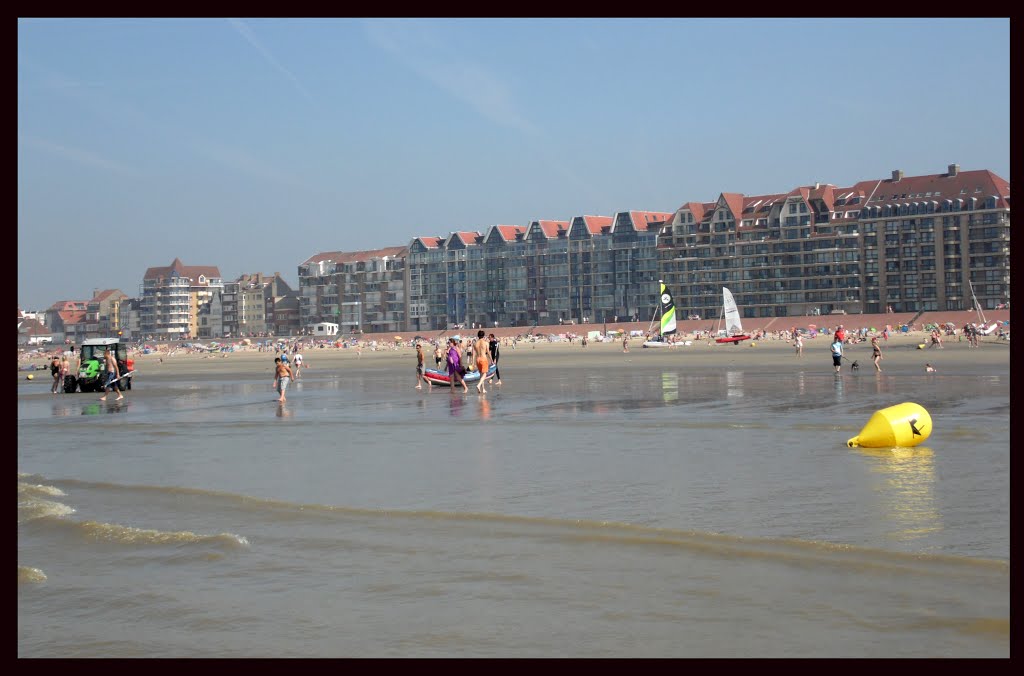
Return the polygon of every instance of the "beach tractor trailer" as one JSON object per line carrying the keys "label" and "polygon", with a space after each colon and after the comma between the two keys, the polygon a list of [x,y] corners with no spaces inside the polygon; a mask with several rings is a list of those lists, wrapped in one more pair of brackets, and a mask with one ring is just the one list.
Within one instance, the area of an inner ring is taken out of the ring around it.
{"label": "beach tractor trailer", "polygon": [[69,394],[77,391],[86,392],[99,392],[103,390],[103,384],[105,380],[105,352],[108,346],[114,349],[119,371],[123,377],[117,382],[117,386],[120,391],[131,390],[132,375],[126,375],[133,370],[133,360],[128,359],[127,345],[118,338],[98,338],[85,340],[81,345],[78,375],[69,374],[65,379],[64,391]]}

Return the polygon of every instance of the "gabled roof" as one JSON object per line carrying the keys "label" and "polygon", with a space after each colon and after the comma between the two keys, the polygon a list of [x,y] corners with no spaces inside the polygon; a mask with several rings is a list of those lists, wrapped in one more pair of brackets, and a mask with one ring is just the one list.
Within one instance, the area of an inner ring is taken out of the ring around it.
{"label": "gabled roof", "polygon": [[733,217],[737,222],[742,219],[743,205],[743,195],[740,193],[723,193],[721,195],[721,199],[724,200],[730,211]]}
{"label": "gabled roof", "polygon": [[524,226],[514,225],[494,225],[489,228],[482,241],[487,241],[495,237],[499,238],[502,242],[515,242],[518,235],[526,233],[528,228]]}
{"label": "gabled roof", "polygon": [[530,237],[537,236],[538,233],[546,238],[557,238],[560,233],[569,231],[570,221],[540,220],[531,222],[526,234]]}
{"label": "gabled roof", "polygon": [[981,201],[990,197],[996,197],[996,208],[1008,208],[1010,191],[1009,183],[988,170],[974,170],[972,171],[958,171],[955,176],[948,173],[903,177],[898,180],[889,179],[860,182],[855,188],[864,190],[863,186],[867,187],[866,195],[877,185],[874,197],[867,205],[879,206],[927,201],[935,201],[941,203],[945,200],[968,199],[974,197]]}
{"label": "gabled roof", "polygon": [[703,218],[706,209],[705,204],[698,202],[687,202],[680,206],[677,212],[687,210],[693,215],[696,222],[700,222]]}
{"label": "gabled roof", "polygon": [[94,302],[101,302],[109,298],[115,294],[121,294],[123,297],[125,294],[119,290],[115,289],[109,289],[97,292],[91,300]]}
{"label": "gabled roof", "polygon": [[418,237],[413,240],[420,243],[425,249],[435,249],[440,247],[444,240],[442,237]]}
{"label": "gabled roof", "polygon": [[674,214],[665,212],[637,211],[630,211],[626,212],[620,212],[616,216],[615,223],[619,215],[626,214],[635,231],[640,232],[646,232],[651,230],[651,226],[659,227],[671,218]]}
{"label": "gabled roof", "polygon": [[453,239],[458,239],[464,246],[475,245],[484,239],[481,233],[473,231],[457,231],[451,233],[445,242],[445,246],[448,247],[452,244]]}
{"label": "gabled roof", "polygon": [[177,256],[169,266],[155,267],[151,267],[147,269],[144,275],[144,280],[163,279],[169,278],[172,274],[192,280],[197,280],[201,275],[208,279],[221,277],[219,270],[216,266],[184,266]]}
{"label": "gabled roof", "polygon": [[81,310],[83,311],[87,309],[88,301],[76,301],[60,300],[62,301],[57,301],[47,309],[49,310],[64,311]]}
{"label": "gabled roof", "polygon": [[312,256],[300,265],[306,265],[324,262],[332,262],[336,264],[341,264],[355,262],[362,262],[385,257],[391,258],[405,256],[408,248],[403,245],[378,249],[350,252],[338,251],[318,253]]}
{"label": "gabled roof", "polygon": [[611,226],[614,221],[614,217],[603,216],[583,215],[573,219],[581,219],[588,232],[592,235],[599,235],[604,228]]}
{"label": "gabled roof", "polygon": [[32,336],[39,335],[48,335],[52,333],[46,326],[36,319],[27,317],[23,317],[19,321],[18,333]]}
{"label": "gabled roof", "polygon": [[335,261],[345,254],[345,252],[339,251],[333,251],[331,252],[323,252],[315,254],[302,263],[302,265],[306,265],[329,261]]}
{"label": "gabled roof", "polygon": [[87,314],[85,310],[63,310],[58,313],[62,321],[65,325],[83,323]]}

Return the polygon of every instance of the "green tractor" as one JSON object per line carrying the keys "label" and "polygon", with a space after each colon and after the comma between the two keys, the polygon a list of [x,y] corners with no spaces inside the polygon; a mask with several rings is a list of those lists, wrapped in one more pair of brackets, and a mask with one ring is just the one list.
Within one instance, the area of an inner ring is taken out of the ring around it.
{"label": "green tractor", "polygon": [[115,350],[115,355],[120,373],[123,377],[117,382],[118,389],[122,391],[131,389],[132,375],[124,376],[133,370],[134,362],[128,358],[127,345],[118,338],[85,339],[80,349],[80,364],[77,376],[69,375],[65,378],[64,391],[71,394],[77,390],[84,392],[102,392],[105,378],[105,352],[108,346]]}

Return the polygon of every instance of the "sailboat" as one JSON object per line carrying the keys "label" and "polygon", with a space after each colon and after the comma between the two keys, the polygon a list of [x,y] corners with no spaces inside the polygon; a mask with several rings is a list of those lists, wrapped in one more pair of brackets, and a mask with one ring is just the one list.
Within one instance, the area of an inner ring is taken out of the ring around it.
{"label": "sailboat", "polygon": [[978,331],[980,335],[992,335],[998,327],[998,322],[994,322],[990,324],[986,320],[980,304],[977,299],[973,288],[973,284],[969,278],[968,281],[974,306],[979,318]]}
{"label": "sailboat", "polygon": [[725,335],[717,337],[715,343],[732,343],[737,344],[741,341],[751,339],[750,335],[743,332],[740,316],[734,297],[728,288],[723,287],[723,315],[726,326]]}
{"label": "sailboat", "polygon": [[649,334],[654,327],[654,320],[660,313],[660,330],[658,335],[644,342],[642,348],[672,347],[676,344],[667,341],[666,336],[676,333],[675,305],[672,296],[664,282],[659,280],[661,293],[659,306],[648,330]]}

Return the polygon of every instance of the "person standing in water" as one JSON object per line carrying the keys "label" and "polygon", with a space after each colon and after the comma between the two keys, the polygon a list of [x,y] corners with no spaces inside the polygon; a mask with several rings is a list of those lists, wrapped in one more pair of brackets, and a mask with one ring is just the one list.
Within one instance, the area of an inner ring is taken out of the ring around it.
{"label": "person standing in water", "polygon": [[105,355],[105,360],[106,380],[104,388],[104,394],[99,400],[105,401],[108,393],[111,387],[118,393],[117,400],[121,400],[125,398],[120,392],[118,385],[120,378],[120,374],[119,369],[115,355],[111,348],[107,347]]}
{"label": "person standing in water", "polygon": [[455,338],[449,338],[449,347],[447,357],[447,368],[449,376],[449,382],[453,393],[456,383],[461,383],[463,388],[464,392],[468,392],[468,388],[462,376],[462,368],[460,350]]}
{"label": "person standing in water", "polygon": [[877,336],[873,336],[871,339],[872,355],[872,359],[877,372],[881,372],[880,364],[879,363],[882,358],[880,347]]}
{"label": "person standing in water", "polygon": [[831,351],[835,373],[840,374],[841,370],[843,351],[843,346],[842,339],[835,335],[831,344]]}
{"label": "person standing in water", "polygon": [[278,401],[282,402],[286,401],[286,390],[292,375],[291,369],[287,363],[283,361],[280,357],[275,357],[275,371],[274,386],[279,395]]}
{"label": "person standing in water", "polygon": [[424,355],[421,342],[417,342],[416,345],[417,367],[416,366],[417,382],[415,389],[422,389],[421,385],[421,381],[427,382],[428,386],[428,390],[432,390],[432,384],[429,380],[425,378],[424,371]]}
{"label": "person standing in water", "polygon": [[473,346],[473,354],[480,377],[476,387],[479,393],[486,393],[485,384],[489,367],[490,360],[489,355],[489,344],[485,336],[485,331],[481,329],[477,333],[477,339]]}
{"label": "person standing in water", "polygon": [[500,354],[499,342],[493,333],[490,333],[488,342],[490,358],[495,367],[495,376],[496,385],[500,386],[502,383],[498,366],[498,362]]}

